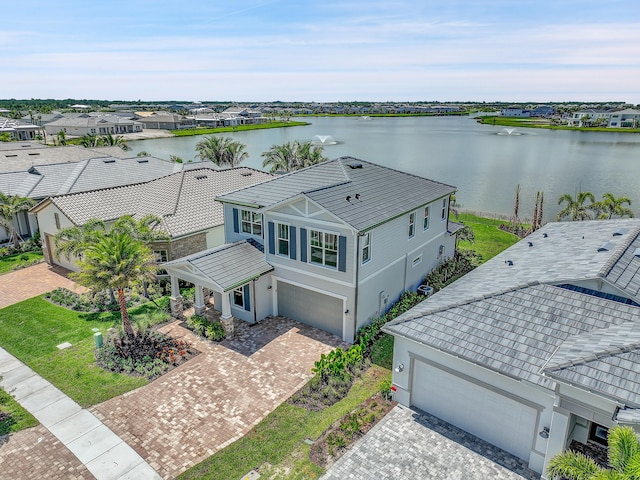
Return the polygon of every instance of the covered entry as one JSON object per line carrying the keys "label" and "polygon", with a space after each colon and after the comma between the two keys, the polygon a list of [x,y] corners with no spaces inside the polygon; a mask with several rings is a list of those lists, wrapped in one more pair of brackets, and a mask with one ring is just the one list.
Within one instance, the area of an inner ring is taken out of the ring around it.
{"label": "covered entry", "polygon": [[278,280],[277,285],[277,310],[278,314],[334,334],[343,338],[344,299],[325,294]]}
{"label": "covered entry", "polygon": [[421,361],[415,359],[412,379],[411,394],[411,404],[460,428],[528,462],[536,433],[537,417],[538,413],[536,409],[498,391],[494,391],[476,382],[461,377]]}

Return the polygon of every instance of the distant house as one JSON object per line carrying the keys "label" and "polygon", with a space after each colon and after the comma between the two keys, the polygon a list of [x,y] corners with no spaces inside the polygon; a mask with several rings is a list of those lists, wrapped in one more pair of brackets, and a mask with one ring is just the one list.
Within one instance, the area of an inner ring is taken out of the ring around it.
{"label": "distant house", "polygon": [[375,317],[384,313],[405,290],[415,290],[421,283],[425,275],[446,258],[454,255],[456,231],[460,225],[449,222],[449,197],[457,189],[449,185],[349,157],[342,157],[216,197],[224,205],[225,245],[171,261],[165,265],[174,287],[172,305],[176,315],[181,314],[181,299],[177,281],[183,279],[196,285],[196,311],[204,310],[203,288],[214,291],[215,304],[225,319],[235,317],[252,323],[272,314],[283,315],[335,334],[352,342],[358,329]]}
{"label": "distant house", "polygon": [[500,111],[500,115],[504,117],[531,117],[531,111],[517,107],[508,107],[510,108],[505,108]]}
{"label": "distant house", "polygon": [[532,469],[542,474],[551,457],[567,448],[590,449],[606,444],[607,430],[616,424],[629,425],[640,432],[640,219],[550,223],[434,295],[383,328],[394,337],[393,383],[394,397],[401,404],[415,406],[463,429],[525,460]]}
{"label": "distant house", "polygon": [[609,121],[608,126],[614,128],[640,128],[640,110],[636,109],[624,109],[611,112],[609,116]]}
{"label": "distant house", "polygon": [[8,133],[11,140],[24,141],[35,140],[42,132],[41,127],[18,120],[0,117],[0,134]]}
{"label": "distant house", "polygon": [[137,121],[143,125],[147,129],[157,129],[176,130],[184,128],[191,128],[195,126],[195,121],[192,119],[175,113],[165,112],[137,112]]}
{"label": "distant house", "polygon": [[549,117],[555,114],[555,108],[551,106],[545,105],[539,105],[532,109],[531,110],[530,116],[533,117]]}
{"label": "distant house", "polygon": [[140,219],[148,214],[155,214],[163,220],[159,228],[170,237],[170,242],[158,242],[152,247],[162,262],[211,248],[224,243],[223,205],[215,201],[215,196],[273,178],[271,174],[244,167],[220,170],[200,166],[200,168],[187,169],[159,178],[141,183],[69,194],[52,196],[41,202],[30,210],[37,218],[43,240],[43,249],[46,261],[73,270],[77,269],[74,260],[69,260],[56,253],[53,237],[63,228],[83,225],[90,219],[99,219],[109,224],[121,216],[128,214]]}
{"label": "distant house", "polygon": [[48,135],[54,136],[61,132],[69,136],[120,134],[139,132],[143,131],[143,124],[128,118],[115,115],[95,113],[82,113],[73,115],[66,115],[62,118],[49,122],[44,125],[45,130]]}

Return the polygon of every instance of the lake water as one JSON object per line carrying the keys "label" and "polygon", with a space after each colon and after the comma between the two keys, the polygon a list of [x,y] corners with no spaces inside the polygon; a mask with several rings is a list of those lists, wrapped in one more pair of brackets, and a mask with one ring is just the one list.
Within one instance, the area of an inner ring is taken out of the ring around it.
{"label": "lake water", "polygon": [[[604,192],[631,197],[633,212],[640,213],[640,135],[627,133],[589,132],[519,128],[510,134],[502,127],[478,124],[475,120],[465,117],[378,117],[367,120],[356,117],[311,117],[303,120],[311,122],[310,126],[249,131],[226,134],[246,145],[250,156],[243,165],[262,169],[262,154],[273,145],[293,140],[318,140],[316,136],[328,136],[337,143],[325,146],[324,155],[330,158],[348,156],[399,169],[458,187],[457,198],[463,209],[511,216],[513,212],[516,185],[520,185],[520,218],[532,217],[536,191],[544,191],[544,221],[553,220],[560,208],[556,202],[563,193],[574,194],[581,189],[592,192],[598,200]],[[157,157],[168,159],[171,154],[186,160],[196,159],[195,145],[203,136],[193,136],[135,141],[128,142],[134,154],[143,150]]]}

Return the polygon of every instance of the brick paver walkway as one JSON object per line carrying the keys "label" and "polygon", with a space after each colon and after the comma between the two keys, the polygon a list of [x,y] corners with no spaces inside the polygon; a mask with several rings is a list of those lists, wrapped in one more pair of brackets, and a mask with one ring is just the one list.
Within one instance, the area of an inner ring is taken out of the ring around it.
{"label": "brick paver walkway", "polygon": [[526,467],[525,462],[502,450],[427,413],[398,405],[328,470],[321,480],[358,480],[381,479],[407,480],[412,479],[435,480],[536,480],[541,476]]}
{"label": "brick paver walkway", "polygon": [[0,437],[0,478],[13,479],[72,480],[82,480],[95,478],[77,458],[54,436],[42,425],[36,427]]}
{"label": "brick paver walkway", "polygon": [[176,321],[162,329],[173,336],[184,338],[193,343],[201,354],[148,385],[93,407],[89,410],[141,455],[163,478],[172,478],[243,436],[262,419],[307,382],[311,375],[310,370],[320,355],[343,343],[335,336],[281,317],[267,318],[254,326],[240,321],[236,338],[218,343],[200,340]]}
{"label": "brick paver walkway", "polygon": [[8,306],[53,290],[59,287],[63,287],[78,292],[85,291],[85,289],[66,277],[68,271],[60,267],[52,267],[45,263],[41,263],[36,265],[4,274],[0,276],[0,309]]}

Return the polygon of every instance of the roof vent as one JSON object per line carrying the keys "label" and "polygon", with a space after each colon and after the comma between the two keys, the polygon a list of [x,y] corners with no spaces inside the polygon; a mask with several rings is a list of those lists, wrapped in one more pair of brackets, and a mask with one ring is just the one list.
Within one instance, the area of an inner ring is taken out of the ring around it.
{"label": "roof vent", "polygon": [[363,167],[362,163],[351,163],[347,165],[350,167],[348,168],[355,169],[362,169]]}
{"label": "roof vent", "polygon": [[512,260],[507,260],[506,259],[505,264],[509,266],[513,266],[514,264]]}
{"label": "roof vent", "polygon": [[146,158],[139,158],[137,161],[137,163],[149,163],[149,160]]}
{"label": "roof vent", "polygon": [[40,175],[40,172],[33,166],[32,166],[28,169],[28,173],[31,174],[35,174]]}
{"label": "roof vent", "polygon": [[640,248],[636,248],[634,251],[634,256],[636,257],[640,257]]}
{"label": "roof vent", "polygon": [[360,200],[360,194],[358,193],[355,194],[355,199],[358,200]]}
{"label": "roof vent", "polygon": [[103,159],[103,163],[115,163],[116,161],[115,159],[111,158],[106,158],[108,159]]}
{"label": "roof vent", "polygon": [[346,201],[349,202],[351,201],[351,196],[349,195],[347,196],[346,197]]}
{"label": "roof vent", "polygon": [[543,238],[547,238],[548,236],[548,234],[547,233],[543,233]]}
{"label": "roof vent", "polygon": [[624,228],[621,228],[612,234],[612,236],[621,236],[627,233],[628,233],[628,229]]}
{"label": "roof vent", "polygon": [[529,247],[533,247],[533,242],[529,241],[528,244]]}
{"label": "roof vent", "polygon": [[597,251],[600,252],[607,251],[611,250],[614,246],[615,245],[611,242],[605,242],[599,247]]}
{"label": "roof vent", "polygon": [[37,156],[41,154],[38,152],[29,152],[28,155],[31,156]]}
{"label": "roof vent", "polygon": [[5,154],[6,157],[16,157],[19,155],[15,154]]}
{"label": "roof vent", "polygon": [[252,172],[250,171],[243,171],[242,173],[241,171],[241,176],[248,177],[246,176],[251,176],[252,174]]}
{"label": "roof vent", "polygon": [[199,180],[205,179],[208,178],[207,175],[197,175],[195,178]]}

